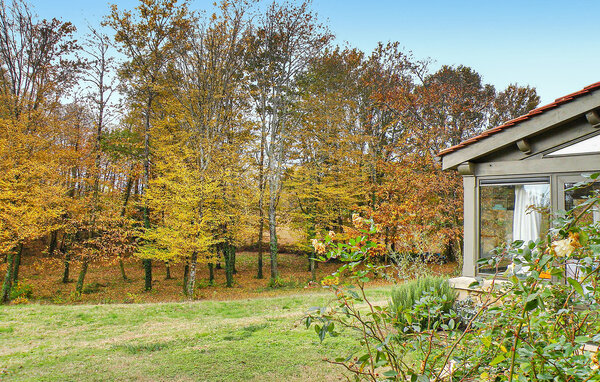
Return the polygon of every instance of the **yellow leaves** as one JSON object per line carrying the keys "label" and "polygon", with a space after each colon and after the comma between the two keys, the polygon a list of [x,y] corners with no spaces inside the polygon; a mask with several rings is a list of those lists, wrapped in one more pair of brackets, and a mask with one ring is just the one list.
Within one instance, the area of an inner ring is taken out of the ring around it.
{"label": "yellow leaves", "polygon": [[[141,257],[165,260],[176,260],[189,256],[194,252],[199,255],[199,261],[214,261],[213,247],[227,238],[222,235],[228,235],[227,240],[237,240],[236,233],[240,231],[239,224],[244,214],[239,201],[244,197],[244,185],[237,180],[235,171],[229,166],[221,166],[216,156],[208,164],[203,160],[201,151],[194,147],[189,146],[189,139],[180,139],[189,133],[180,128],[156,138],[160,145],[156,147],[157,153],[154,165],[155,175],[146,191],[144,199],[152,212],[152,228],[142,231],[141,236],[146,244],[142,247],[137,255]],[[167,134],[173,134],[179,138],[173,140]],[[162,126],[156,132],[167,132]]]}
{"label": "yellow leaves", "polygon": [[327,276],[329,277],[325,277],[321,282],[322,285],[325,286],[334,286],[339,285],[339,277]]}
{"label": "yellow leaves", "polygon": [[0,254],[10,251],[20,243],[40,237],[55,227],[64,210],[62,201],[65,191],[61,184],[59,168],[60,157],[57,153],[56,143],[53,139],[55,131],[54,120],[36,117],[36,129],[30,129],[31,119],[26,116],[16,119],[6,118],[0,120],[0,190]]}

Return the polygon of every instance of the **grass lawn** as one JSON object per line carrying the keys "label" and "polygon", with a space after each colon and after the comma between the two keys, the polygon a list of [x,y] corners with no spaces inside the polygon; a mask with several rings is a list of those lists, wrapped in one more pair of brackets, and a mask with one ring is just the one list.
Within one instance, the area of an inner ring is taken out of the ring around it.
{"label": "grass lawn", "polygon": [[[32,304],[0,307],[0,380],[71,381],[123,381],[130,380],[153,381],[341,381],[342,368],[324,363],[321,358],[350,354],[354,344],[350,338],[327,338],[322,345],[313,330],[307,330],[301,321],[303,314],[309,307],[324,305],[333,294],[319,292],[309,294],[222,301],[177,302],[152,304],[84,305],[65,306]],[[388,287],[371,289],[369,293],[374,300],[387,301],[389,291]]]}

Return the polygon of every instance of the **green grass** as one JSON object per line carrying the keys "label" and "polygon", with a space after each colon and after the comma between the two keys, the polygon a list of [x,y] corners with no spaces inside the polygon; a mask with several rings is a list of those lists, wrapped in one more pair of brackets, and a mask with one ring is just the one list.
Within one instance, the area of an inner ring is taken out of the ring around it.
{"label": "green grass", "polygon": [[[323,362],[321,358],[348,355],[356,343],[348,336],[328,338],[322,345],[313,330],[307,330],[300,319],[309,307],[323,305],[333,297],[330,293],[231,301],[212,301],[181,303],[58,306],[50,305],[28,305],[0,307],[0,380],[31,381],[131,381],[253,381],[331,381],[340,380],[342,369]],[[389,289],[382,288],[369,291],[374,300],[388,300]]]}

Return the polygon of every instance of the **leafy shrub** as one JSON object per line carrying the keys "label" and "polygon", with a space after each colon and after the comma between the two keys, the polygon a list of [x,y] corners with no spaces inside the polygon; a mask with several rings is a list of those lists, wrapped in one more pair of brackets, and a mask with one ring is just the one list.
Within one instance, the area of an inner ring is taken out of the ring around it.
{"label": "leafy shrub", "polygon": [[276,289],[293,289],[300,288],[303,284],[293,279],[283,278],[280,277],[275,279],[270,279],[268,283],[267,284],[267,288]]}
{"label": "leafy shrub", "polygon": [[430,320],[430,324],[434,321],[438,321],[442,313],[449,313],[457,297],[457,293],[448,282],[446,278],[433,276],[426,276],[401,284],[392,291],[392,295],[391,310],[397,314],[399,324],[403,326],[407,323],[407,319],[406,315],[410,314],[410,311],[417,305],[419,301],[425,298],[439,300],[440,304],[440,308],[434,317],[423,317],[421,321],[421,325],[427,325],[425,321]]}
{"label": "leafy shrub", "polygon": [[[476,303],[470,295],[464,299],[456,301],[453,306],[453,309],[457,316],[459,323],[462,327],[466,327],[473,319],[481,309],[481,304]],[[477,322],[481,322],[480,318]]]}
{"label": "leafy shrub", "polygon": [[30,302],[29,301],[27,298],[23,297],[18,297],[12,300],[11,299],[11,304],[16,305],[26,304]]}
{"label": "leafy shrub", "polygon": [[136,304],[142,303],[143,301],[142,297],[138,294],[134,293],[127,293],[127,297],[125,298],[123,302],[129,304],[131,303]]}
{"label": "leafy shrub", "polygon": [[14,287],[12,289],[10,299],[14,300],[19,298],[27,300],[27,299],[31,299],[33,294],[33,289],[32,285],[27,283],[23,281],[18,281]]}
{"label": "leafy shrub", "polygon": [[[356,339],[359,350],[352,349],[352,353],[343,352],[327,362],[342,366],[358,380],[427,381],[468,381],[472,380],[508,382],[535,381],[600,381],[599,350],[592,354],[584,351],[584,345],[600,344],[600,224],[587,217],[600,206],[600,192],[594,192],[586,200],[569,211],[559,213],[544,238],[533,242],[514,241],[498,247],[493,257],[479,260],[496,270],[508,260],[514,263],[514,268],[528,271],[495,273],[487,281],[479,277],[470,287],[486,288],[477,301],[458,303],[446,314],[447,302],[435,287],[407,283],[388,306],[369,301],[364,288],[370,278],[385,275],[386,269],[372,262],[386,248],[377,224],[357,216],[352,218],[359,235],[345,243],[326,238],[324,243],[316,243],[315,248],[325,259],[336,258],[345,263],[329,279],[344,275],[353,285],[326,284],[336,293],[333,302],[324,307],[313,307],[307,314],[305,322],[307,327],[313,326],[321,342],[328,336],[345,336]],[[600,173],[589,176],[590,182],[574,186],[581,189],[600,182]],[[410,325],[398,330],[398,312]],[[576,264],[577,272],[565,272],[568,264]],[[430,325],[434,315],[440,315],[438,321]],[[429,325],[421,325],[426,316]],[[506,278],[505,282],[499,283],[498,277]]]}
{"label": "leafy shrub", "polygon": [[102,288],[107,286],[105,285],[97,282],[93,282],[95,283],[86,284],[82,291],[83,294],[90,294],[99,292],[101,289]]}

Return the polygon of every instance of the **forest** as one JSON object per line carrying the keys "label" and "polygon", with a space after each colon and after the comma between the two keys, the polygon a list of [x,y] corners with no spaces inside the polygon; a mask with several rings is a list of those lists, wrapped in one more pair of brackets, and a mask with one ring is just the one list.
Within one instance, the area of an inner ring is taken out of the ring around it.
{"label": "forest", "polygon": [[183,265],[183,293],[193,298],[200,267],[212,271],[223,266],[228,287],[235,284],[236,252],[251,248],[258,278],[277,286],[281,228],[287,228],[299,233],[293,248],[314,272],[314,240],[322,240],[328,233],[344,235],[355,213],[375,221],[386,245],[380,256],[387,257],[398,253],[439,254],[460,262],[462,219],[462,185],[458,174],[442,171],[435,155],[443,149],[535,108],[540,100],[534,88],[516,84],[497,90],[470,67],[416,58],[398,42],[382,42],[370,53],[336,41],[335,35],[311,7],[310,1],[298,2],[223,0],[210,11],[192,9],[187,0],[141,0],[133,10],[114,5],[99,25],[88,28],[60,19],[40,20],[26,0],[0,1],[0,269],[3,275],[2,302],[10,302],[24,256],[62,262],[62,283],[74,278],[73,292],[82,293],[89,268],[104,264],[119,267],[125,280],[124,260],[142,263],[145,281],[139,290],[153,289],[153,265],[161,263],[170,278],[170,266]]}

